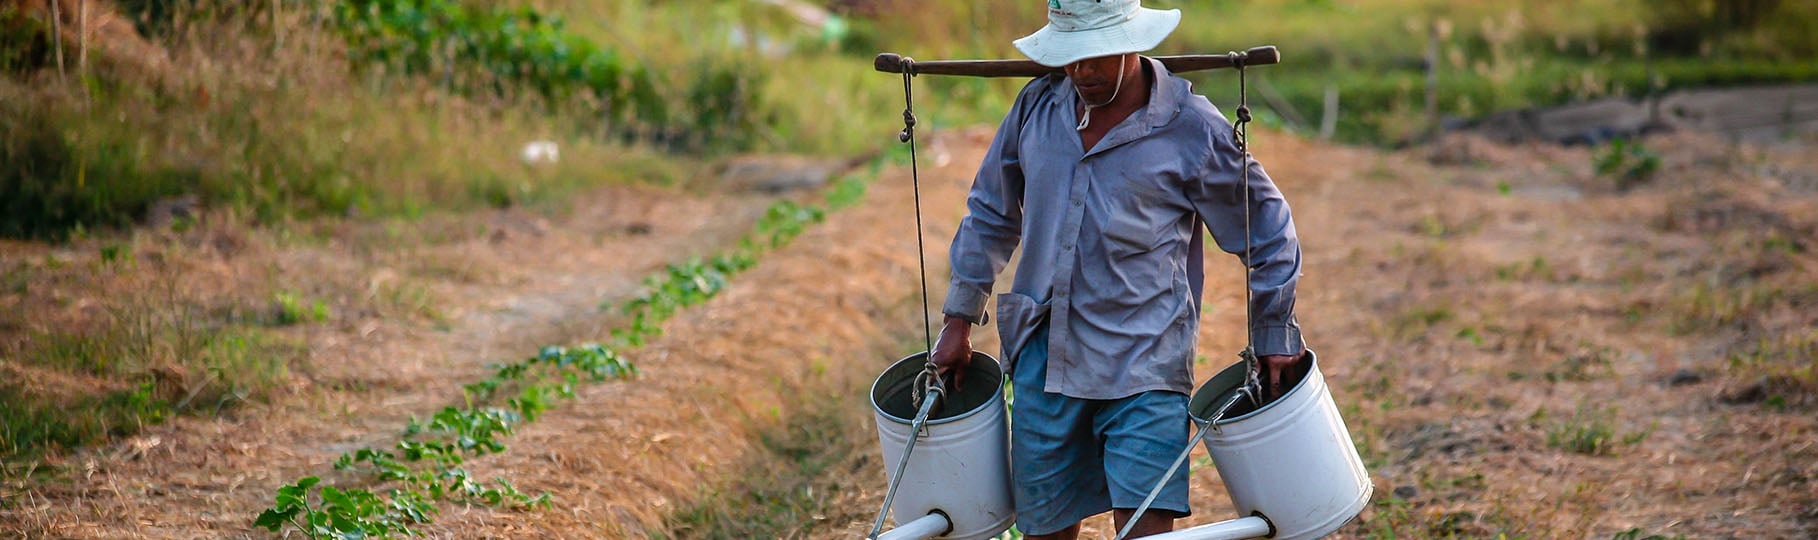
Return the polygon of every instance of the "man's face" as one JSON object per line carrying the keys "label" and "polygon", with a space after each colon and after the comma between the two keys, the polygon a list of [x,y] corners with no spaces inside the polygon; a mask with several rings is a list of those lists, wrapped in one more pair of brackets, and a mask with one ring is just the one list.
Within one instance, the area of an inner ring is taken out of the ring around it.
{"label": "man's face", "polygon": [[1084,59],[1065,66],[1064,71],[1087,103],[1094,104],[1102,104],[1108,102],[1118,90],[1118,79],[1121,73],[1127,75],[1128,69],[1120,70],[1120,65],[1124,64],[1132,55],[1125,54]]}

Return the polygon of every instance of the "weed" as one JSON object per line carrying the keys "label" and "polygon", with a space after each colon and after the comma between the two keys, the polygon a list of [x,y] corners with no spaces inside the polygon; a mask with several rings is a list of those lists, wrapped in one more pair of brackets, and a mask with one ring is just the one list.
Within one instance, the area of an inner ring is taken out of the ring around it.
{"label": "weed", "polygon": [[1745,389],[1726,399],[1736,402],[1758,399],[1767,407],[1777,410],[1784,410],[1790,407],[1807,407],[1818,403],[1818,331],[1807,330],[1802,332],[1794,330],[1764,336],[1731,352],[1727,368],[1733,377],[1745,381],[1753,381]]}
{"label": "weed", "polygon": [[1499,265],[1494,268],[1494,273],[1497,279],[1505,281],[1517,280],[1522,281],[1538,279],[1545,281],[1552,281],[1557,279],[1556,273],[1544,256],[1536,256],[1525,262],[1517,262]]}
{"label": "weed", "polygon": [[1476,327],[1472,326],[1467,326],[1460,329],[1455,335],[1456,338],[1470,342],[1475,346],[1481,347],[1484,342],[1482,335],[1478,331]]}
{"label": "weed", "polygon": [[1597,151],[1593,157],[1594,169],[1599,176],[1615,176],[1618,190],[1627,190],[1650,180],[1659,169],[1661,164],[1661,157],[1655,152],[1640,143],[1618,137]]}
{"label": "weed", "polygon": [[1370,504],[1374,513],[1367,519],[1359,519],[1354,527],[1362,529],[1362,537],[1375,540],[1393,539],[1415,534],[1419,529],[1409,501],[1390,495],[1391,496],[1374,498]]}
{"label": "weed", "polygon": [[295,293],[286,291],[277,293],[274,298],[276,309],[274,324],[281,326],[286,326],[309,322],[321,322],[327,320],[331,313],[329,307],[320,300],[313,300],[306,302]]}
{"label": "weed", "polygon": [[1580,344],[1589,351],[1578,354],[1571,355],[1551,365],[1544,374],[1544,379],[1550,383],[1567,382],[1586,382],[1609,376],[1613,373],[1613,360],[1618,351],[1605,347],[1596,347],[1586,344]]}
{"label": "weed", "polygon": [[1445,222],[1441,220],[1439,216],[1435,214],[1428,214],[1423,216],[1418,226],[1419,231],[1424,235],[1435,238],[1442,238],[1448,235],[1449,229]]}
{"label": "weed", "polygon": [[0,429],[9,435],[0,450],[0,460],[51,450],[65,450],[136,432],[141,426],[160,423],[179,413],[217,414],[226,406],[264,396],[288,380],[288,363],[298,350],[296,344],[247,326],[220,323],[203,317],[199,308],[169,288],[129,297],[107,307],[106,316],[92,327],[38,334],[20,357],[23,364],[39,369],[79,373],[106,381],[100,389],[47,395],[16,386],[0,389]]}
{"label": "weed", "polygon": [[1784,288],[1771,283],[1755,282],[1744,282],[1726,286],[1700,281],[1677,296],[1672,318],[1668,323],[1668,331],[1676,335],[1684,335],[1696,332],[1718,330],[1728,327],[1744,327],[1758,323],[1759,314],[1770,313],[1776,305],[1801,305],[1809,302],[1818,305],[1818,288],[1806,291]]}
{"label": "weed", "polygon": [[101,247],[99,252],[103,265],[114,265],[118,264],[130,266],[134,262],[134,258],[131,246],[127,244],[111,244]]}
{"label": "weed", "polygon": [[[1593,456],[1612,455],[1617,444],[1630,445],[1638,444],[1648,436],[1651,431],[1647,430],[1618,435],[1612,417],[1617,413],[1614,408],[1595,409],[1580,404],[1571,417],[1555,423],[1548,429],[1546,440],[1548,446],[1570,452]],[[1546,415],[1544,409],[1536,412],[1534,419],[1543,419]]]}
{"label": "weed", "polygon": [[1454,319],[1455,315],[1449,307],[1443,305],[1414,306],[1393,317],[1390,321],[1390,334],[1399,339],[1411,338],[1425,334],[1430,328],[1441,323]]}
{"label": "weed", "polygon": [[1670,536],[1659,534],[1646,534],[1643,529],[1636,527],[1614,534],[1610,540],[1683,540],[1687,537],[1683,535],[1674,535]]}
{"label": "weed", "polygon": [[828,210],[835,211],[847,208],[862,200],[872,178],[856,175],[847,175],[836,182],[826,196]]}
{"label": "weed", "polygon": [[436,306],[434,297],[428,288],[423,285],[410,280],[392,280],[394,281],[375,282],[370,286],[366,294],[366,301],[381,305],[391,314],[395,316],[413,317],[439,323],[446,323],[446,315]]}

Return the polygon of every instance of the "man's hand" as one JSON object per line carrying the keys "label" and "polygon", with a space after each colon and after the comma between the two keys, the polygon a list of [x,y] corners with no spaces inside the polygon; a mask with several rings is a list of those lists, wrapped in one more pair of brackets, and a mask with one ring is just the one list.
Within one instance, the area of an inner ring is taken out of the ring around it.
{"label": "man's hand", "polygon": [[1287,385],[1298,380],[1296,365],[1299,355],[1265,355],[1260,357],[1261,371],[1259,375],[1265,395],[1263,403],[1275,401],[1288,390]]}
{"label": "man's hand", "polygon": [[942,329],[931,354],[931,361],[936,365],[938,373],[943,376],[951,372],[953,376],[953,390],[958,390],[963,381],[965,368],[969,366],[973,356],[973,351],[970,341],[970,323],[962,318],[947,316]]}

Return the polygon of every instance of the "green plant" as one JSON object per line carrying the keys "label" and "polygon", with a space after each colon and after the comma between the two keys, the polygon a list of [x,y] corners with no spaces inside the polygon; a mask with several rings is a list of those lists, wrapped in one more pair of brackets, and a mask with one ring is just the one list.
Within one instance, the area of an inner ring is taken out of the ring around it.
{"label": "green plant", "polygon": [[0,6],[0,34],[5,44],[0,46],[0,73],[19,73],[37,69],[52,63],[51,30],[38,19],[24,12],[18,3]]}
{"label": "green plant", "polygon": [[154,287],[152,291],[107,301],[99,318],[88,325],[29,335],[29,345],[13,359],[36,369],[79,374],[105,381],[104,385],[89,391],[49,393],[24,386],[0,388],[0,431],[9,435],[0,446],[0,460],[77,447],[137,432],[142,426],[160,423],[178,414],[212,415],[236,403],[262,398],[288,380],[288,365],[297,345],[254,326],[210,318],[203,307],[168,288]]}
{"label": "green plant", "polygon": [[1625,190],[1649,181],[1661,166],[1661,156],[1640,143],[1618,137],[1597,151],[1593,157],[1595,171],[1599,176],[1616,176],[1618,189]]}
{"label": "green plant", "polygon": [[[631,318],[630,326],[612,330],[615,342],[638,347],[647,339],[661,334],[660,324],[678,310],[710,299],[726,287],[731,276],[754,266],[758,256],[767,251],[788,244],[809,225],[823,220],[826,210],[785,200],[773,204],[757,222],[750,233],[740,239],[735,249],[706,261],[697,260],[669,265],[663,273],[646,278],[644,293],[623,303],[619,309]],[[853,197],[836,190],[829,197]]]}
{"label": "green plant", "polygon": [[436,508],[423,500],[393,492],[391,498],[383,499],[369,491],[358,489],[344,490],[325,485],[311,497],[311,489],[321,481],[318,477],[310,476],[278,489],[274,507],[263,512],[254,520],[254,525],[275,532],[289,524],[310,537],[344,539],[386,536],[395,533],[414,535],[415,531],[409,528],[409,523],[425,523]]}
{"label": "green plant", "polygon": [[1363,530],[1363,537],[1375,540],[1382,540],[1400,538],[1403,534],[1412,535],[1419,531],[1416,517],[1409,502],[1399,497],[1391,495],[1386,497],[1378,497],[1370,503],[1375,509],[1371,518],[1359,521],[1359,527]]}
{"label": "green plant", "polygon": [[313,300],[306,302],[295,293],[286,291],[277,293],[274,298],[277,309],[274,324],[281,326],[285,326],[308,322],[321,322],[327,320],[331,313],[329,307],[320,300]]}
{"label": "green plant", "polygon": [[[1611,455],[1617,444],[1630,445],[1639,443],[1649,435],[1648,430],[1619,434],[1611,418],[1617,413],[1614,408],[1597,409],[1581,405],[1574,412],[1572,416],[1554,423],[1547,431],[1546,441],[1548,446],[1571,452],[1592,456]],[[1535,418],[1546,417],[1544,409],[1536,412]]]}
{"label": "green plant", "polygon": [[1683,535],[1674,535],[1670,536],[1659,534],[1645,534],[1643,529],[1636,527],[1617,533],[1612,536],[1611,540],[1683,540],[1687,537]]}
{"label": "green plant", "polygon": [[[365,490],[322,487],[316,495],[325,501],[332,499],[329,489],[367,503],[363,505],[324,505],[312,510],[299,501],[307,501],[315,482],[300,481],[287,493],[281,489],[274,507],[263,512],[255,523],[275,531],[288,524],[315,538],[336,538],[345,530],[358,530],[373,536],[413,532],[399,524],[406,518],[415,523],[426,523],[436,501],[453,500],[483,505],[528,508],[546,507],[551,503],[548,494],[528,495],[504,478],[495,478],[490,484],[477,481],[462,465],[467,458],[506,451],[502,438],[510,435],[518,425],[535,420],[557,398],[573,398],[575,384],[583,374],[597,381],[634,375],[637,369],[603,346],[589,345],[575,348],[547,347],[524,361],[498,366],[492,377],[463,386],[470,405],[463,407],[446,407],[426,420],[411,419],[403,433],[403,438],[390,449],[363,448],[343,454],[334,464],[336,469],[364,471],[376,480],[399,485],[382,497]],[[520,395],[506,400],[507,409],[477,405],[492,401],[502,388],[522,384]],[[290,518],[301,513],[321,516],[301,523]],[[317,525],[322,519],[333,526],[326,528]],[[381,502],[388,512],[375,511]],[[399,509],[415,509],[414,514]]]}
{"label": "green plant", "polygon": [[334,4],[333,16],[357,61],[389,67],[406,74],[433,77],[443,86],[462,92],[503,95],[520,86],[555,104],[583,95],[605,107],[609,120],[638,120],[660,122],[668,115],[649,74],[612,52],[567,31],[561,18],[527,7],[487,6],[448,0],[342,0]]}

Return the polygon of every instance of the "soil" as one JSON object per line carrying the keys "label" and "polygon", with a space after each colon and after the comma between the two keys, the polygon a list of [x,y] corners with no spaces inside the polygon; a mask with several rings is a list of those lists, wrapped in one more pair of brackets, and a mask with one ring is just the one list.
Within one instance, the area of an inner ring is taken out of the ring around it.
{"label": "soil", "polygon": [[[1375,483],[1375,502],[1337,537],[1609,537],[1625,531],[1703,538],[1788,538],[1818,536],[1818,388],[1812,371],[1818,349],[1818,262],[1809,250],[1818,233],[1817,159],[1802,148],[1737,146],[1688,133],[1646,140],[1663,161],[1647,179],[1623,182],[1594,174],[1595,149],[1502,145],[1475,138],[1395,153],[1327,145],[1259,130],[1253,148],[1293,203],[1306,257],[1297,312]],[[424,532],[431,537],[854,537],[864,534],[886,487],[860,391],[868,379],[922,340],[908,170],[892,166],[857,207],[839,211],[735,280],[723,295],[670,319],[661,338],[629,354],[643,372],[637,379],[590,386],[508,439],[509,451],[468,462],[476,477],[506,476],[525,491],[552,493],[553,509],[522,511],[448,505]],[[341,451],[393,441],[404,420],[458,401],[458,385],[481,377],[486,362],[529,355],[540,345],[597,339],[616,321],[596,304],[635,293],[637,279],[661,265],[725,245],[769,199],[756,195],[691,198],[664,191],[613,188],[557,219],[509,212],[486,216],[493,226],[398,254],[350,254],[343,243],[299,247],[244,239],[235,256],[210,255],[221,277],[283,263],[285,275],[383,281],[388,265],[429,264],[451,277],[430,282],[446,305],[448,329],[379,313],[346,317],[299,332],[310,350],[305,389],[216,419],[187,418],[147,428],[131,439],[69,456],[61,479],[27,485],[0,508],[0,528],[33,537],[128,538],[271,537],[249,526],[279,485],[308,474],[334,475],[329,464]],[[989,131],[937,132],[923,149],[922,196],[932,292],[944,289],[944,254]],[[1242,348],[1241,270],[1231,257],[1213,253],[1197,375],[1209,378]],[[1195,458],[1192,525],[1234,517],[1214,468]],[[732,534],[714,520],[781,521],[763,533]],[[1086,538],[1111,538],[1107,518],[1088,520]],[[987,327],[974,335],[978,349],[997,352]],[[811,504],[775,503],[781,492]]]}

